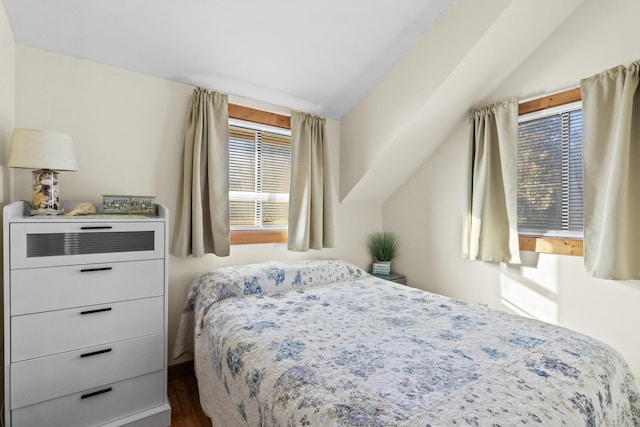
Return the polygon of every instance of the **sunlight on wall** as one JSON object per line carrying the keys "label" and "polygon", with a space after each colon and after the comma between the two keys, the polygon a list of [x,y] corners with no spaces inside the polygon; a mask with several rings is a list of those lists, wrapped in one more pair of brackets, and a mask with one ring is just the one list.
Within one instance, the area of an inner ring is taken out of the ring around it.
{"label": "sunlight on wall", "polygon": [[521,252],[522,265],[502,265],[500,273],[501,291],[501,302],[509,309],[523,316],[529,317],[554,324],[558,324],[558,272],[557,257],[541,257],[537,254],[529,252]]}

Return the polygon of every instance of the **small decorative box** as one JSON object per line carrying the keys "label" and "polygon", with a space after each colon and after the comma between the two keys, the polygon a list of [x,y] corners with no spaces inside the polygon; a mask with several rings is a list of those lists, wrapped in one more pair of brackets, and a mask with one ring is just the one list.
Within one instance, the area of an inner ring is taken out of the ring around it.
{"label": "small decorative box", "polygon": [[131,197],[122,195],[103,195],[103,212],[106,213],[126,214],[130,213]]}
{"label": "small decorative box", "polygon": [[390,262],[374,262],[372,265],[372,273],[374,274],[385,275],[389,275],[390,271]]}
{"label": "small decorative box", "polygon": [[130,213],[135,214],[143,214],[150,215],[155,214],[155,197],[151,196],[131,196]]}
{"label": "small decorative box", "polygon": [[108,214],[141,214],[150,215],[155,214],[155,196],[141,196],[119,195],[103,195],[103,213]]}

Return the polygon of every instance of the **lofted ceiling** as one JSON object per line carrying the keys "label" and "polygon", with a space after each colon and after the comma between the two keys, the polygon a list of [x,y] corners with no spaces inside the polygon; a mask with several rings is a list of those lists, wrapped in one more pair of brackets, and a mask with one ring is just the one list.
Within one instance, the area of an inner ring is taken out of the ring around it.
{"label": "lofted ceiling", "polygon": [[404,182],[415,173],[442,143],[466,122],[469,109],[487,102],[495,91],[556,31],[562,31],[563,24],[585,0],[456,0],[441,16],[392,67],[365,96],[341,121],[340,199],[357,202],[384,204]]}
{"label": "lofted ceiling", "polygon": [[317,2],[288,0],[3,0],[16,43],[142,73],[338,119],[342,118],[450,5],[454,0],[325,0]]}
{"label": "lofted ceiling", "polygon": [[285,0],[3,0],[15,43],[289,108],[340,119],[340,199],[382,205],[466,119],[468,109],[485,101],[585,0],[325,0],[318,2]]}

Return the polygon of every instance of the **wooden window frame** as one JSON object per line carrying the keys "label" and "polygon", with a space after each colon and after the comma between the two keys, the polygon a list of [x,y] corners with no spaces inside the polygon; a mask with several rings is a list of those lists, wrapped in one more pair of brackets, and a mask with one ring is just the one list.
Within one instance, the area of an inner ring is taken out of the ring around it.
{"label": "wooden window frame", "polygon": [[[579,239],[557,238],[553,237],[537,236],[519,235],[519,246],[521,251],[528,251],[553,254],[583,256],[583,240]],[[536,99],[519,104],[519,115],[525,114],[553,107],[576,102],[582,100],[581,95],[580,88],[576,88],[548,96]]]}
{"label": "wooden window frame", "polygon": [[[231,118],[288,129],[291,128],[289,116],[279,114],[251,108],[234,104],[228,104],[228,110],[229,118]],[[287,243],[288,239],[288,230],[230,230],[230,245],[274,243]]]}

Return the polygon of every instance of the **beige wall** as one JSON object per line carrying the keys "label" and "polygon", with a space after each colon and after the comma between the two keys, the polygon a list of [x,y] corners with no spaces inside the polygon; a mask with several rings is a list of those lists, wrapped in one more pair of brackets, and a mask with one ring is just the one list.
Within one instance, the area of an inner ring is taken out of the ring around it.
{"label": "beige wall", "polygon": [[[636,375],[640,378],[640,343],[636,326],[640,324],[640,282],[618,282],[592,279],[584,271],[582,257],[524,254],[529,267],[509,267],[488,263],[466,261],[461,258],[461,216],[465,185],[467,153],[467,124],[457,129],[435,152],[416,174],[403,185],[383,206],[383,228],[399,233],[402,250],[396,262],[396,269],[407,274],[409,282],[414,286],[473,302],[483,303],[495,308],[525,313],[537,318],[569,327],[597,338],[611,345],[623,354]],[[633,0],[619,0],[609,1],[587,0],[576,11],[486,102],[502,100],[517,96],[525,98],[560,90],[579,84],[579,80],[616,65],[629,63],[640,57],[635,20],[640,14],[640,2]]]}
{"label": "beige wall", "polygon": [[[175,209],[180,176],[183,128],[193,87],[148,76],[18,45],[16,55],[16,127],[55,129],[70,133],[74,139],[80,170],[76,172],[63,172],[60,177],[61,199],[99,203],[103,194],[130,194],[153,195],[173,213]],[[368,232],[380,229],[382,225],[381,207],[342,203],[336,208],[336,248],[304,253],[287,252],[285,244],[231,246],[231,256],[224,259],[209,255],[199,259],[170,257],[169,274],[169,346],[171,350],[188,284],[202,273],[215,267],[272,260],[290,260],[308,258],[342,258],[364,267],[370,262],[363,243]],[[327,128],[332,163],[331,168],[336,198],[339,178],[340,123],[328,119]],[[18,170],[11,185],[17,199],[30,199],[30,172]],[[286,111],[281,108],[268,106],[231,96],[230,101],[277,111]]]}
{"label": "beige wall", "polygon": [[[15,98],[14,94],[15,78],[15,43],[13,37],[2,2],[0,2],[0,164],[6,164],[14,122]],[[0,175],[0,205],[3,206],[9,201],[9,172],[6,167],[2,167]],[[0,381],[4,382],[4,368],[0,372]],[[4,400],[4,386],[0,390],[0,399]],[[4,328],[3,316],[0,320],[1,325],[0,330]],[[3,307],[3,297],[0,295],[0,307]],[[1,353],[0,359],[4,360],[4,353]],[[0,230],[0,239],[3,238],[2,230]]]}
{"label": "beige wall", "polygon": [[[15,98],[14,92],[15,80],[15,43],[13,37],[7,18],[3,4],[0,3],[0,161],[2,165],[6,164],[14,120]],[[4,204],[7,200],[9,188],[8,187],[8,169],[3,167],[0,176],[0,199]]]}

